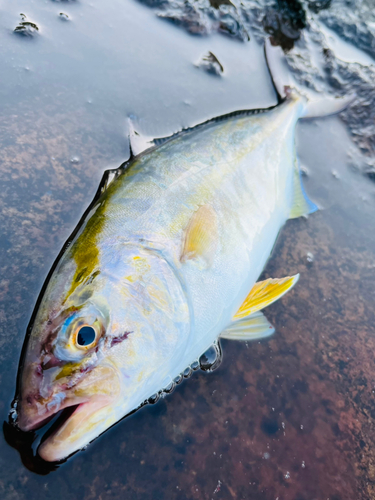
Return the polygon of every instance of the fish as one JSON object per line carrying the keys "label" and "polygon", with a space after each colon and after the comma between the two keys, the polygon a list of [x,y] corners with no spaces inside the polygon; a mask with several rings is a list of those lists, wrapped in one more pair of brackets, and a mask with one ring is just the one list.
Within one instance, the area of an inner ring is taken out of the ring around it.
{"label": "fish", "polygon": [[296,284],[299,275],[257,281],[270,255],[280,230],[288,219],[310,214],[318,208],[304,193],[295,148],[295,127],[300,118],[340,111],[349,100],[312,100],[295,89],[279,83],[270,70],[279,103],[266,109],[232,113],[186,130],[141,151],[133,151],[131,158],[119,168],[107,171],[95,197],[60,253],[42,289],[29,325],[20,361],[14,411],[14,425],[24,433],[40,428],[61,413],[59,420],[38,447],[38,455],[47,462],[60,462],[80,450],[121,419],[164,392],[168,393],[213,345],[217,352],[219,339],[250,340],[268,338],[275,330],[261,310],[280,298]]}

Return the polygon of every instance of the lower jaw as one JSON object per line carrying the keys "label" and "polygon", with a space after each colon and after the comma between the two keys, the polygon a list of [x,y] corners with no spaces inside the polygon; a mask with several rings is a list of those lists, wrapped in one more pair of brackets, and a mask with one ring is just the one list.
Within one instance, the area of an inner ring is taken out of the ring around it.
{"label": "lower jaw", "polygon": [[60,429],[82,403],[80,403],[65,408],[47,416],[42,419],[24,423],[22,420],[15,425],[23,432],[35,435],[33,440],[37,447],[37,449],[33,447],[39,456],[39,448]]}
{"label": "lower jaw", "polygon": [[[114,401],[106,398],[99,398],[88,401],[66,409],[51,427],[42,439],[37,451],[40,457],[47,462],[59,462],[64,461],[69,457],[86,446],[108,428],[117,421],[107,414],[107,406]],[[99,414],[104,409],[104,413]],[[93,416],[93,423],[91,421]]]}
{"label": "lower jaw", "polygon": [[40,445],[41,445],[50,437],[58,431],[71,416],[76,410],[80,405],[78,404],[66,408],[62,410],[55,421],[43,436]]}

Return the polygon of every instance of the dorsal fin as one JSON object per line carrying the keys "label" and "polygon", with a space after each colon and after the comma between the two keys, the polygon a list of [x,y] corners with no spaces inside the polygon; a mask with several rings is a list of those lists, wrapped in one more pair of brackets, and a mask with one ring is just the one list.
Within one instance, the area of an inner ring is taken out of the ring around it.
{"label": "dorsal fin", "polygon": [[128,120],[129,127],[130,159],[149,149],[155,146],[153,139],[142,135],[136,131],[134,125],[135,117],[129,115]]}
{"label": "dorsal fin", "polygon": [[105,192],[115,179],[119,176],[120,172],[121,172],[120,168],[113,169],[109,169],[104,172],[103,176],[98,189],[97,195],[97,197],[99,192],[100,196],[103,192]]}

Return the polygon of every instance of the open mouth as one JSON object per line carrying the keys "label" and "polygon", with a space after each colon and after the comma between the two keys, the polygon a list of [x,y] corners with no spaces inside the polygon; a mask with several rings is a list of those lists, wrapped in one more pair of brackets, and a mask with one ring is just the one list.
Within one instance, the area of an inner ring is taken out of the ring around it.
{"label": "open mouth", "polygon": [[[52,421],[51,425],[46,428],[42,435],[38,448],[45,442],[49,439],[56,435],[59,430],[67,423],[70,418],[79,407],[85,403],[81,403],[67,407],[57,412],[53,415],[48,418],[48,423]],[[39,428],[39,432],[43,429]]]}
{"label": "open mouth", "polygon": [[28,389],[27,393],[22,394],[16,407],[17,419],[14,424],[21,431],[33,433],[36,437],[33,443],[33,452],[47,462],[60,462],[83,448],[116,421],[116,405],[119,392],[119,380],[116,370],[111,366],[105,366],[96,369],[95,373],[91,370],[92,379],[85,379],[80,382],[79,389],[76,384],[72,392],[61,384],[56,386],[50,396],[40,397],[40,391]]}
{"label": "open mouth", "polygon": [[77,409],[86,403],[79,403],[70,405],[51,413],[46,417],[34,421],[26,426],[16,426],[23,432],[34,434],[33,447],[35,453],[38,453],[38,450],[41,445],[51,439],[67,424],[69,420],[77,410]]}
{"label": "open mouth", "polygon": [[[46,414],[40,415],[33,413],[28,414],[21,411],[16,426],[20,431],[28,434],[32,433],[34,437],[32,446],[34,453],[40,455],[43,460],[45,458],[39,453],[39,449],[46,446],[58,433],[63,431],[64,427],[68,426],[72,417],[78,410],[82,411],[82,407],[86,406],[87,399],[78,402],[66,401],[62,408],[54,408]],[[60,457],[50,461],[57,462],[61,461],[64,457]],[[74,453],[75,449],[71,452]]]}
{"label": "open mouth", "polygon": [[116,421],[115,415],[111,410],[114,401],[110,398],[104,397],[95,397],[78,404],[69,406],[57,414],[57,418],[52,423],[43,437],[37,449],[38,455],[44,460],[51,462],[59,462],[67,458],[84,447]]}
{"label": "open mouth", "polygon": [[[4,438],[9,445],[19,452],[22,462],[27,469],[41,475],[45,475],[57,469],[70,456],[60,457],[56,460],[46,460],[39,452],[39,448],[50,440],[53,440],[53,436],[67,423],[81,405],[76,404],[58,411],[41,420],[33,426],[35,428],[31,431],[31,424],[29,430],[21,430],[19,426],[12,415],[9,416],[9,420],[3,422],[3,426]],[[74,448],[70,450],[70,455],[74,454],[80,448]]]}
{"label": "open mouth", "polygon": [[55,419],[58,414],[68,412],[71,414],[75,411],[71,408],[75,409],[82,404],[86,403],[87,399],[80,398],[74,401],[67,399],[61,404],[54,404],[49,411],[44,411],[44,414],[39,414],[38,408],[34,406],[30,408],[23,404],[18,415],[17,425],[20,430],[25,432],[32,431],[36,431],[42,428]]}

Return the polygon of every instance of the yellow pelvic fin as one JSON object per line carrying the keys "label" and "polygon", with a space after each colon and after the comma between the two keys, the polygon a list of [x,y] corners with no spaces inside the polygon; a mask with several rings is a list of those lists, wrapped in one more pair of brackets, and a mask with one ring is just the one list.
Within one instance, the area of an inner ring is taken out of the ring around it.
{"label": "yellow pelvic fin", "polygon": [[203,205],[193,214],[185,230],[182,245],[181,257],[180,258],[181,262],[185,262],[190,259],[202,258],[208,267],[212,264],[216,251],[218,240],[218,229],[217,216],[213,208],[209,205]]}
{"label": "yellow pelvic fin", "polygon": [[234,315],[233,320],[244,318],[262,309],[271,304],[280,298],[292,288],[299,279],[299,274],[279,279],[269,279],[256,283],[235,315]]}

